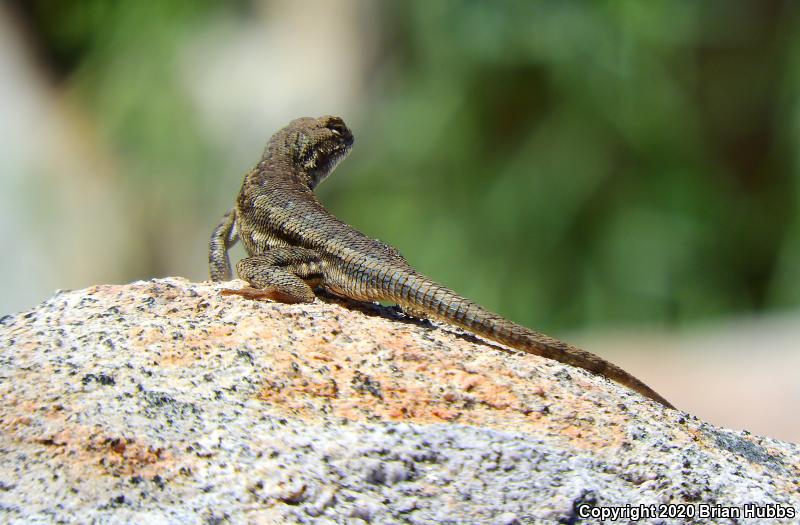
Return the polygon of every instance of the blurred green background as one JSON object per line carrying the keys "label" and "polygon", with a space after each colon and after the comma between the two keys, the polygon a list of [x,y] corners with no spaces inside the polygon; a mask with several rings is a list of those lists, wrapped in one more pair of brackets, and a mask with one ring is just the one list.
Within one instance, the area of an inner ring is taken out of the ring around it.
{"label": "blurred green background", "polygon": [[411,1],[200,2],[7,1],[0,10],[4,101],[2,132],[2,239],[12,258],[2,263],[3,313],[30,307],[57,289],[178,274],[198,281],[207,277],[206,248],[210,232],[235,197],[245,171],[257,161],[267,137],[294,117],[338,113],[356,134],[355,150],[318,192],[329,210],[362,231],[398,247],[413,265],[440,282],[521,323],[552,333],[620,326],[673,329],[745,315],[796,311],[800,303],[799,141],[800,98],[800,3],[776,0],[539,2]]}

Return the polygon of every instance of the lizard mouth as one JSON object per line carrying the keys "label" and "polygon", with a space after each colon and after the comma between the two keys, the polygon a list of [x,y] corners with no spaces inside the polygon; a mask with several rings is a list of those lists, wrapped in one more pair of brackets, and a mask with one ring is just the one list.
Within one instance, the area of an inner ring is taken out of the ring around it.
{"label": "lizard mouth", "polygon": [[311,170],[311,189],[313,189],[333,172],[338,165],[347,155],[351,149],[352,141],[352,137],[349,142],[338,142],[331,144],[328,151],[318,159],[316,168]]}

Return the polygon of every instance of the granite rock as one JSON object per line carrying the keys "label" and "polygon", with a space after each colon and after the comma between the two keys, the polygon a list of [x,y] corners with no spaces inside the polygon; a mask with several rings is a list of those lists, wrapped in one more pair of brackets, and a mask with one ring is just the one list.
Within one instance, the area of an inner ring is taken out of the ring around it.
{"label": "granite rock", "polygon": [[[616,384],[572,367],[489,343],[449,326],[406,318],[394,309],[327,299],[307,305],[284,305],[219,295],[220,289],[243,283],[210,284],[171,278],[58,293],[31,311],[0,317],[0,523],[381,523],[480,523],[503,524],[599,522],[601,512],[640,512],[640,523],[797,523],[800,517],[800,454],[797,445],[713,426],[688,414],[664,408]],[[717,512],[717,518],[700,518],[702,512]],[[739,519],[719,517],[739,512]]]}

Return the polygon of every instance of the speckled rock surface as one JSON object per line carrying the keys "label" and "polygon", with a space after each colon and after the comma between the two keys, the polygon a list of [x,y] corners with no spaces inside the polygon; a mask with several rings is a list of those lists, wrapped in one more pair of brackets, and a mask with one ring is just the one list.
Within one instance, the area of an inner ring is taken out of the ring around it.
{"label": "speckled rock surface", "polygon": [[[596,522],[600,512],[609,507],[696,517],[646,518],[637,523],[796,523],[800,518],[800,453],[796,445],[712,426],[680,412],[665,409],[617,385],[568,366],[484,343],[451,328],[406,319],[389,309],[319,301],[311,305],[281,305],[218,295],[222,286],[173,278],[57,294],[34,310],[0,318],[0,522],[7,523],[483,523],[511,524]],[[740,519],[699,519],[703,512],[741,513]],[[756,511],[785,519],[747,518],[745,503],[757,505]],[[595,519],[580,519],[581,509],[594,512]]]}

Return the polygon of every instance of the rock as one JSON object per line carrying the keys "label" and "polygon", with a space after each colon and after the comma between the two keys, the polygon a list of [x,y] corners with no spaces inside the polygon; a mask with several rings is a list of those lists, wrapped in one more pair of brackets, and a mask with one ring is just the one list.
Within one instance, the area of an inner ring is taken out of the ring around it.
{"label": "rock", "polygon": [[[219,295],[221,289],[238,283],[198,284],[172,278],[59,293],[31,311],[0,318],[0,523],[94,522],[115,523],[475,523],[504,524],[596,522],[613,507],[629,514],[616,519],[641,523],[733,522],[727,519],[699,519],[703,512],[739,513],[738,523],[796,522],[800,504],[800,456],[797,445],[709,425],[685,413],[668,410],[616,384],[566,365],[492,345],[451,327],[406,318],[391,308],[327,300],[308,305],[275,304]],[[763,520],[746,513],[770,514],[775,519]]]}

